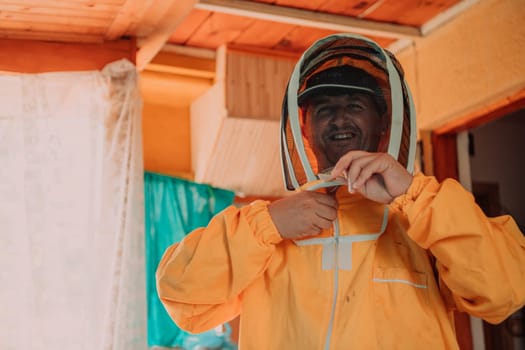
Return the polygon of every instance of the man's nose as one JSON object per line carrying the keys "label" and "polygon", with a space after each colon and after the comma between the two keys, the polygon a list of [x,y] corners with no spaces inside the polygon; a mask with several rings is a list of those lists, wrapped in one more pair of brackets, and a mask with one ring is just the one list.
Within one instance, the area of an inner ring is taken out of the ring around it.
{"label": "man's nose", "polygon": [[343,107],[338,107],[335,111],[331,120],[331,123],[338,126],[343,125],[349,118],[349,112],[347,108]]}

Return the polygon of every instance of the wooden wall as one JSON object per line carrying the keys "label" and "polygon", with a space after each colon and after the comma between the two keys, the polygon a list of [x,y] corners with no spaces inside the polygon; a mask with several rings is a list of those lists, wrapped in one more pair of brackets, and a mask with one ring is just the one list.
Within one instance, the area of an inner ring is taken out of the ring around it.
{"label": "wooden wall", "polygon": [[193,103],[191,111],[192,162],[195,175],[195,181],[208,183],[214,186],[233,190],[241,196],[278,197],[287,194],[283,186],[280,156],[280,110],[287,81],[295,63],[290,57],[271,56],[266,53],[241,51],[222,47],[217,54],[217,78],[214,86]]}
{"label": "wooden wall", "polygon": [[464,14],[450,21],[426,37],[415,41],[413,46],[398,55],[405,69],[408,81],[413,92],[418,115],[418,126],[422,129],[432,130],[470,114],[486,109],[489,105],[497,105],[511,96],[518,94],[525,86],[525,32],[522,27],[525,16],[525,7],[523,1],[484,0],[479,2]]}
{"label": "wooden wall", "polygon": [[250,118],[279,121],[282,101],[288,80],[298,57],[293,55],[279,55],[261,51],[242,51],[228,46],[226,57],[226,62],[222,68],[226,70],[224,74],[226,106],[229,117]]}

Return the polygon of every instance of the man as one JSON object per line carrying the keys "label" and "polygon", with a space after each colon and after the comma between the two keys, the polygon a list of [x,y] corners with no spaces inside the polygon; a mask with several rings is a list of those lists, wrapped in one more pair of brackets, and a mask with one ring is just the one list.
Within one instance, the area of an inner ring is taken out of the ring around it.
{"label": "man", "polygon": [[215,217],[206,228],[198,229],[167,250],[157,272],[159,294],[170,315],[180,327],[191,332],[206,331],[241,314],[240,346],[244,349],[457,349],[451,312],[458,309],[495,323],[502,321],[525,302],[525,240],[511,217],[486,218],[468,193],[455,181],[447,180],[440,184],[432,177],[412,174],[415,140],[415,114],[401,68],[395,58],[371,41],[357,36],[340,34],[321,39],[306,51],[290,78],[282,113],[282,157],[286,185],[297,192],[273,203],[257,201],[241,209],[230,207]]}

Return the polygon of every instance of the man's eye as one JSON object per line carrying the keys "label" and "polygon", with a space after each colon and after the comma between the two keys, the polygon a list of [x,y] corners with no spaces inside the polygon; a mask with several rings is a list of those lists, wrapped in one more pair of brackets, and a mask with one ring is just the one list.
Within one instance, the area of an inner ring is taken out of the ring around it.
{"label": "man's eye", "polygon": [[318,109],[316,114],[320,117],[329,117],[335,114],[336,109],[332,107],[322,107]]}
{"label": "man's eye", "polygon": [[348,106],[348,107],[350,110],[359,111],[364,109],[364,106],[360,103],[356,102],[354,103],[350,103]]}

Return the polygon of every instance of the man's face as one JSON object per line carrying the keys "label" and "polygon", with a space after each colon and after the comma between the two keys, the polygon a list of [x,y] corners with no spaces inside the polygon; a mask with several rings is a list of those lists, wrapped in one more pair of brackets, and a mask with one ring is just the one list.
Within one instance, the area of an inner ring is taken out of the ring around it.
{"label": "man's face", "polygon": [[353,93],[334,96],[321,95],[312,97],[305,105],[306,113],[305,128],[304,132],[311,145],[319,163],[319,172],[332,167],[343,155],[352,150],[362,150],[373,152],[377,150],[382,131],[385,130],[385,125],[371,96],[365,93]]}

